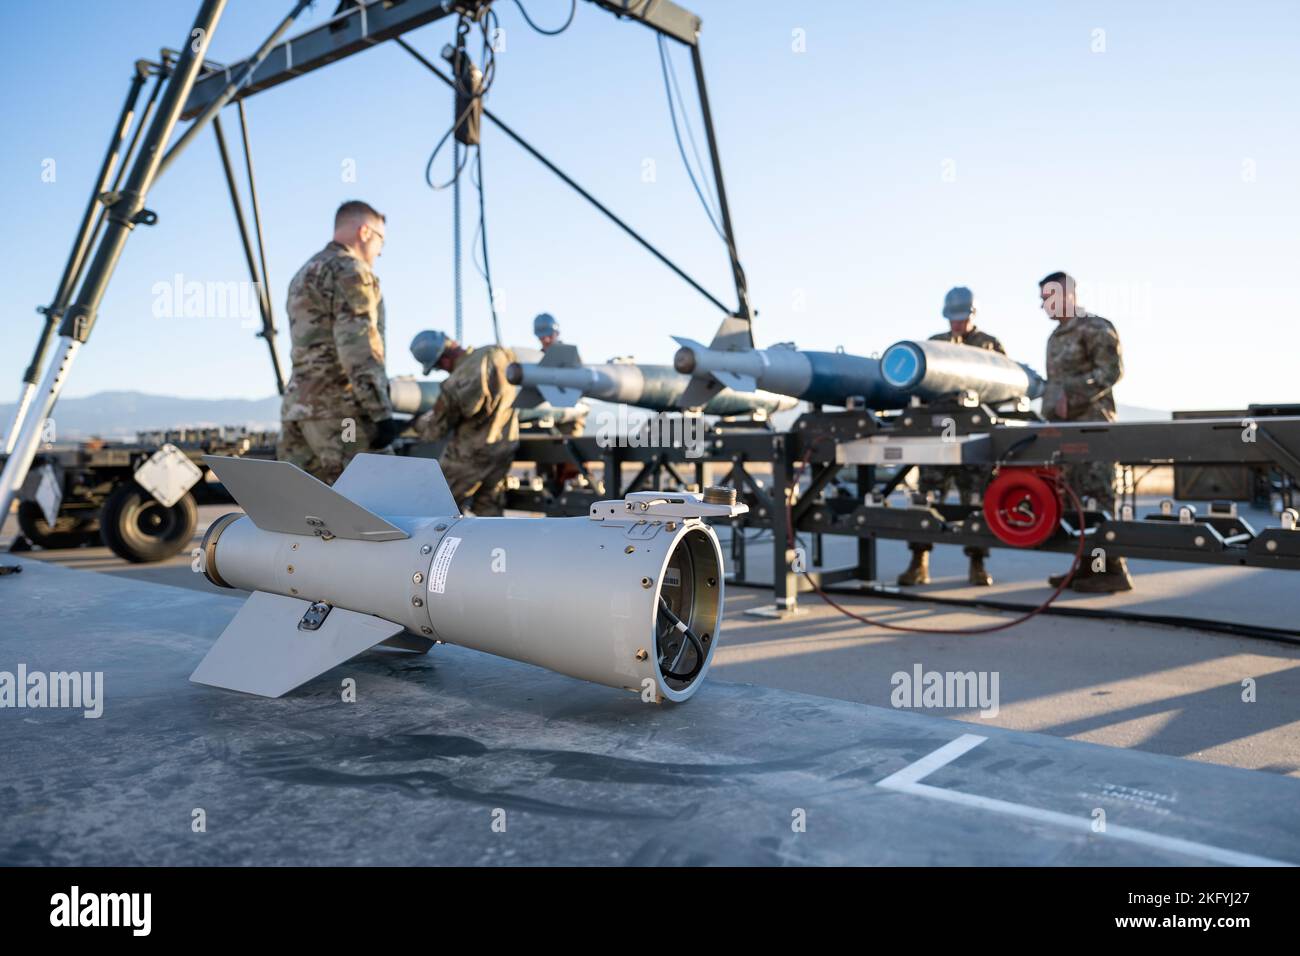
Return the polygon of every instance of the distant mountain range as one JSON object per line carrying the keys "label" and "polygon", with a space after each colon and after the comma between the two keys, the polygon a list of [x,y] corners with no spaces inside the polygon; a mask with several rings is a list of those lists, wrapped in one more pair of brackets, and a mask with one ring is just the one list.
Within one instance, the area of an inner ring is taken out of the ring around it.
{"label": "distant mountain range", "polygon": [[[262,399],[199,399],[149,394],[133,391],[107,391],[80,398],[61,398],[57,404],[53,416],[57,441],[95,437],[110,439],[133,439],[137,431],[178,427],[243,426],[253,429],[279,429],[280,397],[273,396]],[[7,428],[14,411],[14,404],[0,405],[0,429]]]}
{"label": "distant mountain range", "polygon": [[[149,394],[135,391],[107,391],[80,398],[64,398],[58,402],[54,416],[57,440],[90,438],[121,439],[134,438],[136,431],[181,427],[241,426],[251,429],[279,429],[280,398],[276,395],[260,399],[203,399]],[[1119,413],[1122,420],[1157,420],[1170,418],[1169,411],[1120,405]],[[7,428],[15,406],[0,404],[0,428]],[[787,426],[795,415],[787,411],[776,418],[778,426]]]}

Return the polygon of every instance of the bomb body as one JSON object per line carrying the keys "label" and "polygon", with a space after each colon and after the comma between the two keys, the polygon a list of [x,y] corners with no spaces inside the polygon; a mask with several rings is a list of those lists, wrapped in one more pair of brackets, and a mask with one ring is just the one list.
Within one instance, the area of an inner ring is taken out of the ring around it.
{"label": "bomb body", "polygon": [[819,404],[842,406],[859,399],[867,408],[882,410],[904,408],[909,402],[908,396],[884,381],[879,359],[842,352],[801,351],[785,344],[764,349],[725,350],[712,348],[690,339],[675,337],[680,346],[674,358],[674,367],[679,372],[700,379],[711,379],[719,385],[741,392],[759,389]]}
{"label": "bomb body", "polygon": [[744,505],[707,504],[698,495],[647,493],[595,504],[585,518],[482,518],[460,515],[433,460],[360,455],[331,489],[287,463],[210,457],[209,463],[248,511],[214,521],[203,542],[203,571],[214,584],[254,592],[193,675],[194,681],[275,697],[381,642],[419,651],[440,640],[552,669],[574,677],[636,692],[654,700],[686,700],[696,691],[712,660],[723,609],[723,563],[717,537],[702,518],[743,513]]}
{"label": "bomb body", "polygon": [[[553,405],[586,397],[658,411],[675,411],[691,380],[668,366],[642,365],[629,362],[612,362],[601,365],[564,366],[515,362],[508,371],[508,378],[514,384],[533,389]],[[702,410],[706,415],[735,416],[759,412],[766,415],[794,407],[795,401],[786,396],[754,390],[744,393],[726,389],[712,397]]]}

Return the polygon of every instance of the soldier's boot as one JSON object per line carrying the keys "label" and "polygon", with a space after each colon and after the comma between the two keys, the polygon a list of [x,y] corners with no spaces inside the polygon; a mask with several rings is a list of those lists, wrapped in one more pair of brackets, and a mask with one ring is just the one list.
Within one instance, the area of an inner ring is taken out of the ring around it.
{"label": "soldier's boot", "polygon": [[988,553],[981,549],[968,549],[966,552],[969,558],[968,582],[975,586],[991,586],[993,582],[991,575],[985,568],[984,563]]}
{"label": "soldier's boot", "polygon": [[[1089,561],[1085,559],[1081,563],[1071,582],[1071,588],[1075,584],[1094,575],[1091,569]],[[1068,571],[1061,574],[1053,575],[1048,578],[1048,583],[1051,588],[1059,588],[1068,576]]]}
{"label": "soldier's boot", "polygon": [[1083,580],[1076,579],[1071,586],[1073,590],[1083,593],[1115,593],[1133,590],[1133,581],[1123,557],[1108,559],[1106,571],[1092,574]]}
{"label": "soldier's boot", "polygon": [[897,583],[901,586],[912,586],[930,583],[929,564],[930,548],[918,548],[913,546],[911,561],[908,568],[898,576]]}

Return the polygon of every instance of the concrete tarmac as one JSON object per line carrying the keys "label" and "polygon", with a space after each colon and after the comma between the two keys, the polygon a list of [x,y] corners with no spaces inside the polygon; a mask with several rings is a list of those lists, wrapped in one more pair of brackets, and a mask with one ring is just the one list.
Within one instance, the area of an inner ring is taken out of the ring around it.
{"label": "concrete tarmac", "polygon": [[371,650],[275,700],[192,684],[187,678],[241,604],[238,598],[60,569],[48,562],[26,561],[23,573],[0,578],[0,670],[23,664],[26,674],[75,671],[103,677],[93,703],[0,711],[6,778],[0,789],[0,865],[590,865],[1001,865],[1068,866],[1293,865],[1300,862],[1299,782],[1282,777],[780,690],[728,682],[714,673],[685,705],[648,705],[636,695],[450,645],[417,655]]}
{"label": "concrete tarmac", "polygon": [[[896,674],[973,671],[998,678],[998,708],[926,708],[926,712],[983,727],[1007,728],[1300,777],[1300,646],[1182,628],[1040,616],[1010,630],[987,634],[906,634],[864,625],[839,614],[810,593],[801,598],[801,614],[784,619],[757,618],[744,613],[772,602],[770,590],[729,587],[725,625],[714,666],[715,677],[885,707],[892,706]],[[1089,596],[1065,592],[1060,601],[1066,606],[1119,607],[1136,612],[1229,620],[1274,627],[1300,628],[1300,572],[1134,561],[1137,590],[1125,595]],[[957,547],[940,547],[934,551],[934,584],[917,590],[947,596],[995,598],[1034,605],[1048,597],[1045,576],[1068,565],[1065,556],[996,549],[988,565],[997,580],[993,589],[965,585],[965,558]],[[99,546],[70,551],[29,553],[28,557],[123,578],[225,594],[191,570],[188,552],[158,565],[129,565]],[[1005,620],[1013,614],[889,600],[874,596],[835,598],[864,616],[928,627],[959,629]],[[902,542],[880,543],[881,578],[891,580],[908,562]],[[770,575],[770,542],[759,540],[747,549],[750,576]],[[852,541],[826,537],[826,564],[850,563]],[[201,507],[198,538],[211,520],[230,509]],[[5,544],[16,531],[12,517],[0,537]],[[1269,523],[1268,515],[1251,515],[1257,528]]]}

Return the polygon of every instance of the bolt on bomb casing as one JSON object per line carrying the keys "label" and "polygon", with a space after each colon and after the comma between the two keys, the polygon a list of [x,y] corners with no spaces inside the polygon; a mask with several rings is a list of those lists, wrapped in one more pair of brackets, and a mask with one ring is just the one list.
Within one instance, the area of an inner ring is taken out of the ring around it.
{"label": "bolt on bomb casing", "polygon": [[[215,521],[204,540],[204,572],[213,583],[255,592],[193,674],[195,682],[276,697],[379,643],[425,650],[437,639],[545,667],[572,676],[675,701],[687,700],[699,688],[714,655],[723,609],[723,562],[715,532],[701,518],[743,513],[745,505],[705,503],[698,494],[649,492],[595,504],[587,518],[481,518],[460,516],[435,460],[359,454],[332,489],[288,463],[211,457],[205,459],[248,512]],[[307,613],[317,604],[328,605],[318,627]]]}

